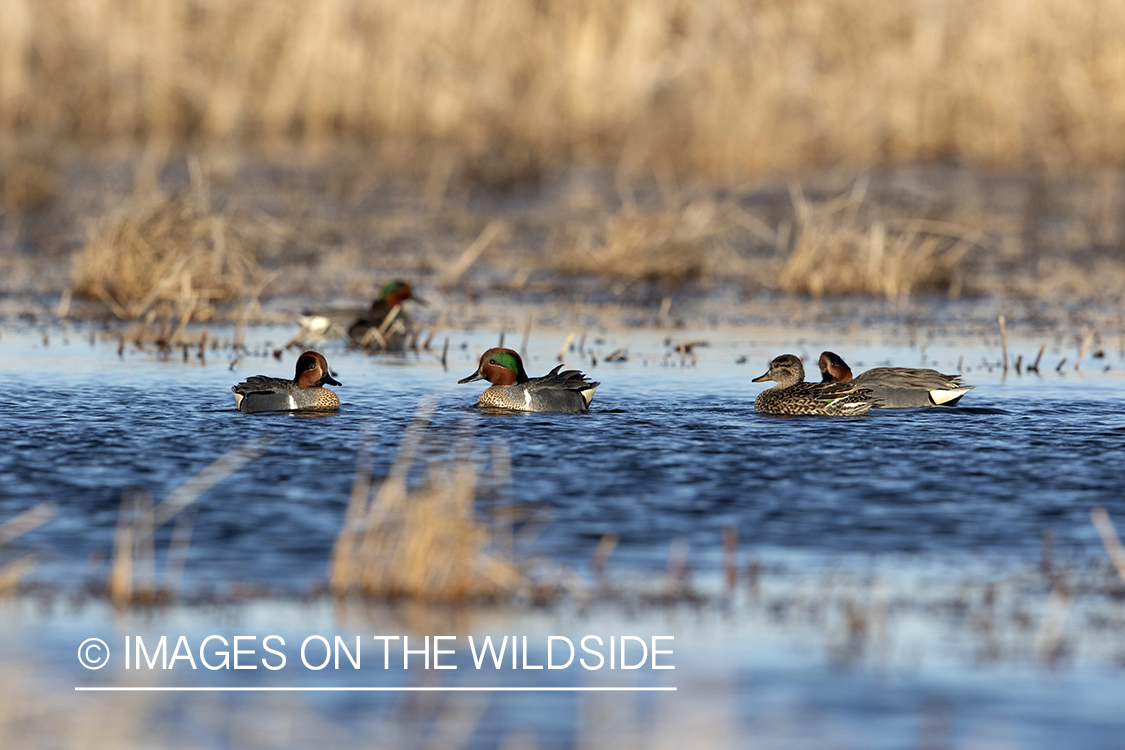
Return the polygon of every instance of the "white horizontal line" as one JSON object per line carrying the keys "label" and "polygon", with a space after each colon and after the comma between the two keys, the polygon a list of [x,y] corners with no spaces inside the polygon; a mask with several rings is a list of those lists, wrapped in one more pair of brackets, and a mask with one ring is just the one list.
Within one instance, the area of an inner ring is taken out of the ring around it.
{"label": "white horizontal line", "polygon": [[295,686],[271,687],[146,687],[124,686],[93,686],[91,687],[74,687],[75,691],[88,692],[673,692],[677,691],[677,687],[477,687],[301,687]]}

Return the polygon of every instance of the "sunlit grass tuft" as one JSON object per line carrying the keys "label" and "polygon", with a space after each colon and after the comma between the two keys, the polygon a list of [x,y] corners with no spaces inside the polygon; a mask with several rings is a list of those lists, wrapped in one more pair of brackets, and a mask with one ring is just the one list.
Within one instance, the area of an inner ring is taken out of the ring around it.
{"label": "sunlit grass tuft", "polygon": [[748,271],[747,265],[726,241],[734,227],[726,216],[726,208],[711,200],[700,199],[682,209],[651,212],[628,210],[606,216],[603,240],[590,247],[578,247],[562,256],[558,263],[558,270],[573,273],[589,273],[665,282],[674,284],[742,274]]}
{"label": "sunlit grass tuft", "polygon": [[72,292],[76,296],[103,301],[120,318],[139,318],[159,303],[171,303],[179,308],[180,316],[204,316],[213,303],[228,302],[246,296],[255,296],[265,275],[257,262],[255,251],[261,240],[262,230],[253,222],[213,211],[204,189],[198,188],[174,195],[135,196],[102,220],[83,249],[75,255],[72,270]]}
{"label": "sunlit grass tuft", "polygon": [[330,575],[331,592],[340,597],[356,594],[378,599],[409,599],[422,602],[456,604],[506,601],[528,587],[528,580],[514,560],[497,548],[490,530],[474,517],[474,500],[477,487],[477,467],[468,455],[470,436],[464,436],[459,457],[451,465],[431,466],[420,487],[408,488],[406,482],[420,440],[434,405],[424,403],[401,441],[393,469],[376,491],[371,485],[370,474],[371,453],[365,445],[358,455],[356,476],[345,522],[334,547]]}
{"label": "sunlit grass tuft", "polygon": [[979,232],[923,220],[888,220],[872,214],[863,204],[862,183],[857,183],[857,189],[844,196],[818,204],[808,203],[798,185],[792,187],[795,216],[795,233],[791,249],[777,276],[776,287],[782,291],[813,296],[853,294],[883,296],[889,299],[905,297],[912,292],[937,291],[952,297],[960,296],[964,281],[963,258],[983,240]]}

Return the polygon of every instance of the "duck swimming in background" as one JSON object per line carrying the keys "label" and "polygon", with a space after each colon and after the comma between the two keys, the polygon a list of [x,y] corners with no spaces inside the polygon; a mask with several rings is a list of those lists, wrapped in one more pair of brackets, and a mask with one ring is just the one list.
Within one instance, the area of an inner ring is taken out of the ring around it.
{"label": "duck swimming in background", "polygon": [[330,376],[326,359],[316,351],[306,351],[298,357],[294,379],[289,380],[258,375],[231,387],[237,410],[249,413],[253,412],[306,410],[311,411],[336,411],[340,405],[338,397],[333,391],[322,387],[326,384],[338,386],[342,384]]}
{"label": "duck swimming in background", "polygon": [[457,382],[461,384],[483,379],[493,384],[480,395],[478,402],[480,406],[524,411],[543,412],[549,411],[574,413],[587,411],[596,389],[601,383],[589,381],[583,373],[573,370],[560,372],[562,365],[557,366],[544,377],[528,378],[519,354],[512,350],[503,348],[492,348],[482,354],[477,372]]}
{"label": "duck swimming in background", "polygon": [[965,394],[976,386],[964,386],[959,376],[941,374],[936,370],[924,369],[884,367],[868,370],[853,378],[851,370],[844,360],[834,353],[826,351],[820,355],[819,364],[823,383],[850,383],[870,390],[880,402],[877,406],[883,408],[911,408],[956,405]]}
{"label": "duck swimming in background", "polygon": [[299,341],[305,333],[318,337],[336,335],[364,348],[383,349],[403,349],[415,328],[415,323],[402,304],[408,299],[425,306],[426,302],[415,295],[410,284],[403,281],[393,281],[382,288],[380,297],[373,301],[369,308],[347,308],[306,311],[298,318],[303,330],[294,338]]}
{"label": "duck swimming in background", "polygon": [[348,337],[360,346],[390,349],[402,349],[406,340],[415,328],[415,323],[402,305],[406,300],[411,299],[424,307],[427,303],[423,299],[414,296],[412,287],[406,282],[394,281],[383,288],[380,298],[374,301],[370,309],[347,329]]}
{"label": "duck swimming in background", "polygon": [[755,400],[755,411],[779,415],[792,415],[857,416],[867,413],[877,402],[869,389],[849,384],[808,383],[804,381],[805,373],[800,359],[793,354],[783,354],[772,360],[766,373],[756,378],[751,382],[774,381],[778,384],[760,393]]}

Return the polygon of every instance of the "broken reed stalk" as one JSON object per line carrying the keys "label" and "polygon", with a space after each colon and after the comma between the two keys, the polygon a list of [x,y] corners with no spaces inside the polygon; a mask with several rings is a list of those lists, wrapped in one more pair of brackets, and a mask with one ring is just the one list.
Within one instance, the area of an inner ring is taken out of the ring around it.
{"label": "broken reed stalk", "polygon": [[37,527],[51,520],[57,512],[57,505],[52,502],[43,502],[12,517],[0,525],[0,546],[7,544]]}
{"label": "broken reed stalk", "polygon": [[1042,343],[1038,351],[1036,358],[1031,366],[1027,367],[1027,372],[1039,372],[1039,365],[1046,347],[1046,343]]}
{"label": "broken reed stalk", "polygon": [[351,566],[355,556],[355,550],[362,528],[362,522],[367,510],[368,498],[371,486],[373,450],[375,438],[375,429],[373,425],[363,428],[361,433],[352,488],[345,516],[344,524],[335,541],[330,564],[329,587],[334,594],[346,593],[354,576]]}
{"label": "broken reed stalk", "polygon": [[[136,601],[151,601],[155,593],[150,572],[154,570],[154,542],[151,532],[153,528],[153,509],[151,496],[142,491],[123,492],[116,533],[114,537],[113,561],[107,586],[107,592],[117,607],[123,607]],[[144,580],[138,582],[138,568]]]}
{"label": "broken reed stalk", "polygon": [[673,594],[684,589],[687,581],[687,561],[691,543],[684,537],[678,536],[671,541],[666,569],[665,583],[668,593]]}
{"label": "broken reed stalk", "polygon": [[162,587],[169,597],[174,599],[178,591],[183,572],[186,565],[188,551],[194,526],[194,510],[189,510],[177,517],[170,541],[162,581]]}
{"label": "broken reed stalk", "polygon": [[1005,316],[1001,314],[998,318],[1001,338],[1003,362],[1002,360],[1003,371],[1006,373],[1008,370],[1008,360],[1006,335]]}
{"label": "broken reed stalk", "polygon": [[737,563],[739,540],[737,526],[724,526],[722,532],[722,543],[723,547],[722,564],[728,597],[734,593],[737,583]]}
{"label": "broken reed stalk", "polygon": [[164,524],[214,486],[223,480],[270,451],[272,447],[268,440],[252,439],[231,450],[190,478],[156,506],[154,520],[157,527]]}
{"label": "broken reed stalk", "polygon": [[557,355],[557,361],[562,362],[564,359],[566,353],[574,339],[576,334],[572,331],[566,337]]}
{"label": "broken reed stalk", "polygon": [[384,337],[386,336],[389,329],[401,312],[402,308],[401,304],[397,304],[388,312],[379,328],[379,333]]}
{"label": "broken reed stalk", "polygon": [[1091,329],[1091,330],[1085,339],[1080,350],[1075,366],[1075,371],[1079,370],[1082,361],[1095,336],[1095,330]]}
{"label": "broken reed stalk", "polygon": [[[509,445],[505,440],[495,439],[492,445],[493,486],[496,493],[504,492],[508,502],[508,509],[511,510],[511,455]],[[507,521],[500,526],[502,535],[498,540],[498,547],[512,560],[515,556],[515,540],[514,515],[509,511]]]}
{"label": "broken reed stalk", "polygon": [[[0,546],[7,544],[52,519],[56,513],[57,507],[53,502],[44,502],[14,516],[0,525]],[[34,568],[34,555],[27,555],[0,567],[0,594],[14,591]]]}
{"label": "broken reed stalk", "polygon": [[174,517],[216,484],[270,450],[269,442],[253,439],[228,452],[188,480],[159,503],[154,505],[151,496],[143,492],[128,492],[124,494],[114,539],[113,561],[107,583],[107,591],[117,606],[122,607],[135,602],[150,601],[172,594],[178,589],[192,529],[191,521],[180,522],[175,526],[161,585],[157,585],[155,571],[155,530]]}
{"label": "broken reed stalk", "polygon": [[603,535],[593,553],[591,559],[591,567],[596,579],[599,583],[603,581],[606,568],[609,559],[618,542],[618,535],[612,532]]}
{"label": "broken reed stalk", "polygon": [[1074,591],[1067,585],[1060,581],[1053,586],[1048,598],[1034,641],[1036,651],[1044,658],[1050,661],[1055,659],[1060,653],[1066,623],[1074,598]]}
{"label": "broken reed stalk", "polygon": [[423,344],[423,349],[429,350],[432,341],[435,336],[437,331],[441,329],[446,319],[449,308],[448,306],[444,306],[441,311],[435,324],[431,327]]}
{"label": "broken reed stalk", "polygon": [[1097,506],[1091,510],[1091,519],[1097,531],[1110,558],[1122,580],[1125,581],[1125,549],[1107,512],[1103,507]]}
{"label": "broken reed stalk", "polygon": [[493,219],[478,236],[445,271],[436,282],[436,286],[447,288],[457,283],[461,277],[498,236],[504,225],[499,219]]}

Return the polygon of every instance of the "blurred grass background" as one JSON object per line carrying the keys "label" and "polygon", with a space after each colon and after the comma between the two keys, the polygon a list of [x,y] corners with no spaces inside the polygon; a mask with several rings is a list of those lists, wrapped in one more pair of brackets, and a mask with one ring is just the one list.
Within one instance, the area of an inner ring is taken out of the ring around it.
{"label": "blurred grass background", "polygon": [[578,0],[499,3],[474,0],[317,0],[5,0],[0,35],[0,134],[93,140],[155,138],[186,142],[321,142],[338,138],[438,142],[474,156],[501,148],[547,164],[578,158],[608,159],[639,166],[668,161],[680,172],[732,176],[828,163],[954,158],[1000,164],[1095,165],[1125,156],[1125,4],[1108,0],[1000,0],[984,3],[968,0],[766,0],[749,4],[735,0]]}
{"label": "blurred grass background", "polygon": [[1122,305],[1125,297],[1125,4],[1106,0],[1017,1],[731,0],[587,0],[526,2],[341,0],[4,0],[0,38],[0,297],[23,295],[0,314],[23,314],[41,295],[66,295],[56,309],[83,316],[95,310],[69,301],[91,301],[121,318],[138,318],[169,304],[194,321],[283,294],[365,298],[390,277],[451,286],[445,272],[463,263],[458,289],[583,296],[580,279],[620,301],[659,304],[668,290],[685,284],[805,297],[853,295],[899,301],[921,294]]}

